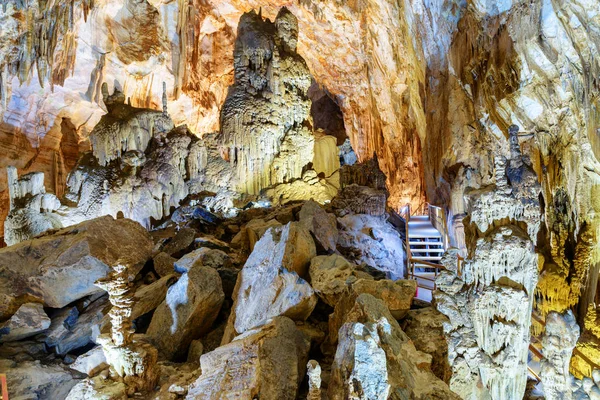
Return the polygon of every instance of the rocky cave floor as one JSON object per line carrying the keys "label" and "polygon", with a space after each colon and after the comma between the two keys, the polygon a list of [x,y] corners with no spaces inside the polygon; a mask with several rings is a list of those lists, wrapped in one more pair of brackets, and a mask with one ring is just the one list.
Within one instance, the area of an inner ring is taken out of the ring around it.
{"label": "rocky cave floor", "polygon": [[[384,215],[376,217],[310,201],[272,208],[248,208],[233,218],[221,219],[189,200],[166,221],[148,233],[133,221],[105,216],[1,250],[1,262],[20,256],[23,264],[43,263],[46,258],[63,258],[61,268],[39,285],[45,293],[52,291],[55,297],[71,298],[92,292],[58,309],[24,301],[14,316],[3,324],[0,351],[0,369],[6,371],[11,398],[69,399],[116,398],[256,398],[268,399],[351,398],[350,390],[362,398],[394,392],[413,398],[457,398],[446,385],[450,375],[442,326],[447,319],[428,304],[415,300],[415,281],[385,279],[385,274],[363,263],[356,264],[347,260],[360,260],[365,254],[385,259],[393,252],[382,240],[390,230],[400,237]],[[63,274],[80,277],[95,273],[99,263],[128,259],[134,341],[149,343],[159,350],[156,386],[144,391],[109,367],[97,335],[111,331],[109,296],[86,278],[75,283]],[[348,220],[368,220],[369,224],[348,228]],[[354,382],[351,390],[343,383],[350,378]]]}

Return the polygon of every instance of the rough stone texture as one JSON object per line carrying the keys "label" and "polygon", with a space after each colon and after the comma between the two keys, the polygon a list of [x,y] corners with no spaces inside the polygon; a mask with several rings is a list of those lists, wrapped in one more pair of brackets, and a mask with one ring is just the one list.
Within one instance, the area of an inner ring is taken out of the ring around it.
{"label": "rough stone texture", "polygon": [[115,381],[105,379],[105,377],[98,376],[90,379],[84,379],[72,388],[65,400],[85,400],[89,399],[112,400],[125,400],[128,398],[126,385],[122,382],[113,382]]}
{"label": "rough stone texture", "polygon": [[61,222],[51,213],[61,206],[60,201],[52,194],[46,192],[44,184],[44,174],[40,172],[26,174],[18,178],[16,168],[9,166],[7,170],[10,208],[4,224],[4,240],[7,245],[12,245],[24,240],[34,237],[48,230],[62,227]]}
{"label": "rough stone texture", "polygon": [[444,334],[443,325],[448,322],[448,318],[432,307],[427,307],[422,309],[410,310],[401,323],[402,329],[411,340],[417,349],[432,356],[432,363],[431,368],[433,373],[440,379],[448,383],[452,374],[448,360],[448,347]]}
{"label": "rough stone texture", "polygon": [[299,221],[308,231],[312,233],[316,243],[325,253],[331,253],[335,251],[339,234],[337,227],[337,221],[335,215],[326,212],[320,205],[313,201],[307,201],[302,207],[299,214]]}
{"label": "rough stone texture", "polygon": [[154,269],[159,276],[163,277],[173,273],[174,271],[174,264],[176,259],[164,252],[161,252],[154,256],[153,261]]}
{"label": "rough stone texture", "polygon": [[[466,232],[469,254],[458,271],[458,255],[456,249],[445,253],[441,261],[446,270],[441,272],[436,281],[438,291],[434,293],[438,310],[447,316],[451,322],[444,324],[452,373],[450,388],[464,398],[514,399],[522,397],[525,391],[527,376],[527,360],[534,295],[538,276],[538,256],[534,251],[534,244],[540,225],[538,198],[540,188],[526,159],[517,148],[507,163],[503,156],[496,156],[495,185],[489,188],[472,192],[469,196],[471,215],[471,224]],[[520,204],[524,205],[525,211],[513,211]],[[511,135],[516,134],[511,126]]]}
{"label": "rough stone texture", "polygon": [[309,272],[310,271],[311,285],[317,295],[330,306],[334,306],[345,292],[348,291],[351,284],[360,278],[365,277],[371,277],[363,272],[355,270],[354,266],[341,256],[336,254],[326,256],[320,256],[314,257],[311,261]]}
{"label": "rough stone texture", "polygon": [[85,346],[91,343],[95,343],[100,332],[103,320],[108,315],[108,300],[106,296],[102,296],[91,303],[84,309],[80,313],[76,307],[65,308],[52,317],[51,325],[45,335],[45,344],[54,350],[58,354],[65,355],[71,351]]}
{"label": "rough stone texture", "polygon": [[202,266],[195,266],[180,277],[178,281],[168,289],[166,298],[155,311],[147,331],[147,336],[156,346],[162,356],[168,359],[186,357],[191,341],[208,331],[218,314],[224,298],[221,282],[218,272],[213,268]]}
{"label": "rough stone texture", "polygon": [[357,264],[364,263],[385,273],[388,278],[394,280],[403,278],[405,274],[403,241],[394,227],[382,218],[363,214],[350,214],[338,219],[340,230],[338,242],[338,249],[348,260]]}
{"label": "rough stone texture", "polygon": [[387,195],[385,191],[376,189],[366,186],[361,186],[352,184],[344,187],[332,201],[332,205],[337,215],[342,217],[349,214],[366,214],[376,216],[383,216],[386,211],[386,203]]}
{"label": "rough stone texture", "polygon": [[310,261],[316,254],[315,245],[308,231],[297,222],[291,222],[281,228],[270,228],[257,243],[239,275],[234,293],[234,302],[223,344],[227,343],[235,335],[257,327],[265,323],[268,319],[282,315],[295,320],[306,320],[316,305],[317,300],[312,287],[301,277],[306,277]]}
{"label": "rough stone texture", "polygon": [[360,294],[367,293],[383,301],[390,312],[395,319],[402,319],[410,309],[417,290],[416,281],[412,280],[384,280],[360,279],[352,284],[352,289],[355,293]]}
{"label": "rough stone texture", "polygon": [[390,397],[421,399],[460,399],[457,395],[451,392],[446,384],[437,378],[430,370],[431,356],[417,350],[381,301],[368,294],[363,294],[354,298],[354,305],[344,313],[344,322],[338,332],[339,342],[333,363],[328,391],[329,399],[386,399]]}
{"label": "rough stone texture", "polygon": [[123,219],[117,220],[107,216],[82,223],[33,240],[0,250],[0,318],[7,318],[15,312],[18,307],[29,299],[36,299],[50,307],[62,307],[87,295],[96,293],[101,290],[93,285],[98,278],[105,276],[111,266],[119,262],[131,265],[134,277],[150,256],[152,243],[148,233],[138,224],[132,221]]}
{"label": "rough stone texture", "polygon": [[296,399],[299,382],[303,379],[309,345],[291,320],[285,317],[277,317],[264,326],[246,332],[229,343],[201,356],[200,363],[202,374],[190,387],[186,399],[257,398],[291,400]]}
{"label": "rough stone texture", "polygon": [[110,370],[124,382],[130,392],[147,392],[153,390],[157,384],[160,371],[157,365],[158,350],[147,343],[134,339],[133,335],[135,331],[132,327],[131,315],[134,295],[127,265],[116,265],[106,277],[98,280],[95,284],[108,292],[110,302],[112,306],[109,313],[111,324],[110,333],[104,333],[98,336],[98,342],[101,346],[106,360],[110,365]]}
{"label": "rough stone texture", "polygon": [[312,134],[303,124],[309,115],[311,102],[307,95],[311,82],[310,72],[303,59],[296,54],[298,31],[298,21],[286,8],[282,8],[274,22],[266,21],[254,12],[243,14],[238,25],[237,38],[233,54],[234,58],[235,83],[230,89],[221,112],[221,142],[227,158],[235,169],[238,182],[233,182],[238,191],[257,195],[263,188],[302,177],[302,168],[314,159],[314,139]]}
{"label": "rough stone texture", "polygon": [[136,289],[133,299],[133,303],[131,318],[133,320],[157,308],[165,299],[169,288],[178,281],[177,274],[171,273],[170,275],[166,275],[151,284],[144,285]]}
{"label": "rough stone texture", "polygon": [[553,311],[546,316],[546,323],[545,330],[542,340],[542,353],[545,357],[541,362],[540,375],[542,382],[545,397],[547,400],[562,399],[568,400],[572,398],[572,378],[569,372],[569,366],[571,357],[579,336],[579,328],[574,317],[571,311],[562,315]]}
{"label": "rough stone texture", "polygon": [[73,363],[69,365],[69,368],[80,372],[92,377],[102,370],[108,367],[105,356],[103,350],[101,346],[97,346],[85,353],[77,357],[77,358]]}
{"label": "rough stone texture", "polygon": [[71,388],[79,382],[63,367],[55,364],[45,365],[37,361],[26,361],[18,363],[13,361],[5,360],[0,360],[0,370],[7,374],[7,382],[10,398],[21,399],[65,399]]}
{"label": "rough stone texture", "polygon": [[0,343],[15,341],[29,337],[43,331],[49,327],[51,322],[43,309],[42,303],[27,303],[20,306],[16,313],[7,321],[0,325]]}

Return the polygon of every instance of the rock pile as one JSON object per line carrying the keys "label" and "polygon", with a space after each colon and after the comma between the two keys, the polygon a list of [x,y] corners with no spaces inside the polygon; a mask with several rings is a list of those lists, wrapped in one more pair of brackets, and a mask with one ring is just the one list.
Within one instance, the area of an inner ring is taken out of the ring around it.
{"label": "rock pile", "polygon": [[[29,254],[32,267],[8,270],[15,278],[32,271],[11,301],[6,303],[0,350],[0,365],[10,365],[9,387],[16,396],[28,391],[45,390],[71,400],[138,397],[168,399],[271,398],[275,399],[320,398],[386,398],[392,396],[426,399],[435,394],[439,398],[457,398],[434,372],[444,361],[444,351],[418,350],[397,322],[408,317],[416,290],[415,282],[395,279],[403,270],[401,237],[383,216],[349,213],[337,218],[338,209],[308,202],[273,208],[249,208],[233,218],[215,220],[212,224],[198,225],[194,215],[204,212],[200,205],[184,205],[197,211],[178,212],[159,229],[148,234],[140,225],[127,219],[99,218],[0,250],[0,259],[11,260]],[[388,235],[386,240],[365,239],[352,244],[356,253],[374,254],[374,242],[385,257],[363,257],[359,265],[342,256],[353,239],[366,230],[364,224],[343,224],[350,218],[368,221],[368,229]],[[52,281],[55,286],[24,284],[42,276],[38,271],[59,271],[65,277]],[[39,381],[27,381],[22,374],[37,368]],[[410,317],[413,326],[419,325],[420,315]],[[70,277],[78,277],[79,285],[73,285]],[[87,271],[83,281],[78,271]]]}

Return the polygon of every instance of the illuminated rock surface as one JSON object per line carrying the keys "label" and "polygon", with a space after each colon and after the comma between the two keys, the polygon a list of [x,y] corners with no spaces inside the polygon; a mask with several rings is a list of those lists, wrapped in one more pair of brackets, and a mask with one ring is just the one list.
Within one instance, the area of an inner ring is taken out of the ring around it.
{"label": "illuminated rock surface", "polygon": [[[600,322],[597,309],[600,165],[598,59],[600,5],[591,0],[495,0],[319,1],[243,0],[169,1],[59,0],[50,2],[12,1],[0,8],[0,216],[4,242],[15,246],[0,251],[0,324],[19,321],[18,308],[26,303],[44,307],[50,326],[42,313],[31,325],[37,334],[0,345],[0,365],[7,369],[16,395],[62,398],[82,376],[64,367],[113,330],[106,295],[89,283],[105,275],[109,267],[139,258],[129,277],[131,329],[143,344],[160,320],[195,309],[195,302],[166,311],[168,292],[185,285],[196,267],[203,271],[221,300],[205,307],[202,327],[192,334],[176,329],[176,364],[159,353],[155,398],[205,398],[189,386],[198,380],[205,393],[214,393],[208,381],[235,387],[228,374],[242,370],[253,395],[287,397],[296,398],[346,392],[357,398],[379,398],[394,393],[400,397],[434,397],[419,391],[442,387],[430,369],[462,398],[520,399],[526,387],[529,333],[547,342],[541,382],[548,398],[599,398]],[[445,209],[451,245],[459,248],[447,252],[435,304],[448,319],[417,310],[413,287],[400,280],[406,272],[402,222],[396,214],[405,203],[419,214],[428,201]],[[256,376],[272,378],[269,353],[254,365],[256,347],[229,365],[217,360],[198,369],[199,347],[205,354],[234,354],[236,315],[253,336],[271,322],[258,313],[292,316],[281,343],[301,332],[320,371],[309,363],[306,348],[292,369],[292,351],[282,357],[292,374],[276,385],[253,384]],[[393,320],[367,320],[353,307],[360,293],[377,294],[429,361],[413,353],[396,368],[394,338],[404,340]],[[80,222],[107,215],[139,222],[153,237],[124,228],[88,251],[84,242],[61,242],[65,231],[84,235]],[[141,397],[136,388],[105,368],[75,386],[71,399]],[[315,249],[308,252],[292,246],[279,253],[275,233],[291,226],[302,226]],[[298,272],[274,253],[304,259]],[[135,354],[115,349],[112,364]],[[564,325],[554,317],[570,310],[574,318]],[[264,269],[277,273],[267,280]],[[281,296],[302,293],[302,299]],[[398,370],[407,384],[398,383]]]}

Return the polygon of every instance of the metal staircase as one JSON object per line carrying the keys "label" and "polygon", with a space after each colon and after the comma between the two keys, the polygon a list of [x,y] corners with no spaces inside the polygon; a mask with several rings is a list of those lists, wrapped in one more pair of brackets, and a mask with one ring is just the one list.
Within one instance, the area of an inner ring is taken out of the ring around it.
{"label": "metal staircase", "polygon": [[443,254],[448,247],[448,237],[445,214],[442,208],[431,205],[427,203],[422,214],[411,215],[411,208],[409,204],[403,207],[400,214],[405,219],[406,242],[408,273],[408,278],[417,280],[418,289],[423,289],[418,292],[417,298],[427,302],[431,302],[432,292],[435,288],[435,279],[439,271],[445,268],[439,263]]}

